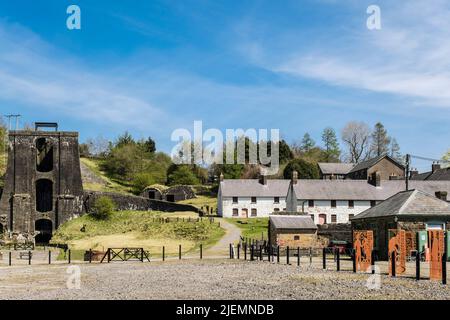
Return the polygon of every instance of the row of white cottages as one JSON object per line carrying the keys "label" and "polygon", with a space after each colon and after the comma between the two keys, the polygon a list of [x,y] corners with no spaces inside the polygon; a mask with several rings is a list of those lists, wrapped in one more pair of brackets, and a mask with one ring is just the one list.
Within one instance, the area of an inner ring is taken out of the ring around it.
{"label": "row of white cottages", "polygon": [[[298,180],[294,178],[290,180],[286,179],[267,179],[263,176],[262,179],[221,179],[218,194],[218,215],[224,217],[240,218],[267,217],[271,214],[278,211],[298,212],[310,215],[316,224],[333,223],[348,223],[350,218],[400,192],[405,190],[405,180],[379,180],[375,183],[371,183],[365,180]],[[409,189],[417,189],[433,195],[440,191],[443,195],[450,193],[450,181],[409,181]]]}

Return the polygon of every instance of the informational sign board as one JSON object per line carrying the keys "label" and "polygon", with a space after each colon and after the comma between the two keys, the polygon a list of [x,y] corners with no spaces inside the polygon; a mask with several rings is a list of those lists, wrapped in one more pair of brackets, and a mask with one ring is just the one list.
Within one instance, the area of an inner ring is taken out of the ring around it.
{"label": "informational sign board", "polygon": [[373,231],[369,230],[359,230],[353,232],[353,247],[355,251],[356,267],[356,271],[367,271],[371,266],[372,259],[373,241]]}
{"label": "informational sign board", "polygon": [[389,268],[389,275],[392,275],[392,259],[395,258],[395,268],[396,274],[403,274],[406,270],[406,259],[407,249],[406,238],[406,234],[405,230],[397,229],[388,229],[389,241],[388,246]]}
{"label": "informational sign board", "polygon": [[430,250],[430,280],[442,280],[442,260],[444,253],[445,248],[444,237],[444,230],[428,230],[428,246]]}

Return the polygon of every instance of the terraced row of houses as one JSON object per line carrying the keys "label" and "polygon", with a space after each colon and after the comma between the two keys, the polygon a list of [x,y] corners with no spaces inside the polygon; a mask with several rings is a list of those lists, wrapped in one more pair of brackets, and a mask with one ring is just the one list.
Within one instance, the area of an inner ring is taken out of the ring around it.
{"label": "terraced row of houses", "polygon": [[[275,212],[297,212],[310,215],[315,224],[342,223],[348,223],[351,218],[400,192],[405,190],[404,172],[405,168],[395,160],[387,156],[380,156],[352,167],[347,164],[333,164],[324,166],[321,170],[322,179],[314,179],[308,180],[298,179],[295,173],[291,179],[268,179],[264,176],[259,179],[225,179],[221,178],[218,195],[218,216],[239,218],[256,217],[267,217]],[[411,178],[409,182],[409,190],[415,189],[433,195],[447,201],[447,195],[450,191],[450,179],[446,178],[450,168],[442,169],[434,165],[431,173],[425,176],[429,178],[434,175],[440,179]],[[343,169],[347,170],[346,174]]]}

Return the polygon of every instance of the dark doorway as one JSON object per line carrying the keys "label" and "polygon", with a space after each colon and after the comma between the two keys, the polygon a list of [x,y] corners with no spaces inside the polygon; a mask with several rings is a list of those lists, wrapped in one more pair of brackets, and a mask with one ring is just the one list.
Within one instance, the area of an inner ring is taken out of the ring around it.
{"label": "dark doorway", "polygon": [[35,231],[39,232],[40,233],[36,235],[35,240],[36,243],[49,243],[50,240],[52,236],[52,221],[47,219],[40,219],[35,222]]}
{"label": "dark doorway", "polygon": [[42,172],[48,172],[53,170],[53,147],[51,143],[45,138],[40,138],[36,140],[36,146],[37,152],[36,165],[37,171]]}
{"label": "dark doorway", "polygon": [[156,198],[156,194],[155,191],[149,191],[149,198],[151,199],[155,199]]}
{"label": "dark doorway", "polygon": [[36,210],[39,212],[48,212],[53,210],[53,182],[47,179],[41,179],[37,181],[36,182]]}
{"label": "dark doorway", "polygon": [[166,195],[166,201],[171,202],[175,202],[175,196],[173,195]]}

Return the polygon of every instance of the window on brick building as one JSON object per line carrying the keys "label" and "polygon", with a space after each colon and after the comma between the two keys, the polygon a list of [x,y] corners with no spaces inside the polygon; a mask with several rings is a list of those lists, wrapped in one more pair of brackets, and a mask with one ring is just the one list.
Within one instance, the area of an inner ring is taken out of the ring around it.
{"label": "window on brick building", "polygon": [[251,203],[257,203],[257,198],[255,197],[251,197]]}
{"label": "window on brick building", "polygon": [[233,197],[232,199],[233,203],[237,204],[238,202],[238,197]]}
{"label": "window on brick building", "polygon": [[295,235],[294,238],[294,240],[300,240],[300,236],[299,235]]}
{"label": "window on brick building", "polygon": [[238,216],[239,212],[237,208],[234,208],[232,212],[233,217],[234,216]]}
{"label": "window on brick building", "polygon": [[337,223],[337,215],[333,214],[332,216],[331,214],[331,222],[333,223]]}
{"label": "window on brick building", "polygon": [[253,216],[253,217],[257,216],[257,209],[253,208],[252,210],[251,208],[251,216]]}

